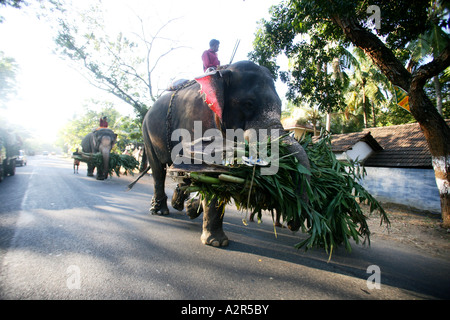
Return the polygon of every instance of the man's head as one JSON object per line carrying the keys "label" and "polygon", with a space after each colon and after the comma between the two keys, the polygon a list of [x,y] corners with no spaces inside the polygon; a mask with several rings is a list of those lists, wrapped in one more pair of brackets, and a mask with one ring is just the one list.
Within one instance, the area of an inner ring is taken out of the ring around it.
{"label": "man's head", "polygon": [[215,52],[217,52],[219,49],[220,42],[218,40],[214,39],[212,39],[209,43],[210,49],[214,51]]}

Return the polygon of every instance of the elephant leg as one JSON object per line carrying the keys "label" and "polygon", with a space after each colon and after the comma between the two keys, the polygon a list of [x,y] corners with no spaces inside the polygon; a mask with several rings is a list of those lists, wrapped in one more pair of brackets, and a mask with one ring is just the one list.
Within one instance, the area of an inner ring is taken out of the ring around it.
{"label": "elephant leg", "polygon": [[152,173],[154,181],[154,195],[152,199],[151,206],[150,210],[149,210],[152,215],[160,213],[162,215],[169,215],[169,210],[167,204],[167,196],[164,189],[165,187],[166,169],[161,165],[157,166],[152,166]]}
{"label": "elephant leg", "polygon": [[275,209],[275,212],[276,216],[274,216],[274,210],[272,209],[271,211],[272,219],[274,223],[274,224],[276,227],[280,227],[283,228],[283,226],[280,222],[280,220],[281,214],[279,210]]}
{"label": "elephant leg", "polygon": [[174,191],[172,198],[172,207],[177,210],[180,211],[182,211],[184,206],[184,201],[189,197],[189,193],[187,191],[183,191],[182,187],[186,186],[186,184],[184,184],[180,183],[180,185],[179,183]]}
{"label": "elephant leg", "polygon": [[87,176],[93,176],[94,174],[93,175],[94,169],[95,167],[91,165],[88,164],[87,172]]}
{"label": "elephant leg", "polygon": [[223,246],[227,246],[229,242],[228,239],[223,230],[223,221],[225,205],[223,204],[219,205],[217,202],[217,198],[213,198],[208,205],[208,200],[203,198],[202,203],[204,209],[203,222],[203,231],[201,236],[201,240],[203,244],[210,245],[216,247]]}
{"label": "elephant leg", "polygon": [[198,217],[203,211],[203,207],[201,202],[199,198],[191,198],[193,199],[189,199],[186,203],[186,213],[189,217],[190,219],[194,219]]}
{"label": "elephant leg", "polygon": [[96,179],[99,180],[104,180],[105,178],[102,172],[99,171],[97,167],[97,172]]}
{"label": "elephant leg", "polygon": [[165,164],[161,164],[157,159],[154,154],[151,146],[146,149],[149,155],[149,164],[151,168],[154,182],[154,195],[152,199],[151,206],[149,210],[150,214],[154,215],[159,213],[162,215],[169,215],[169,210],[167,206],[167,196],[165,192],[165,185],[166,171]]}
{"label": "elephant leg", "polygon": [[257,212],[258,214],[257,218],[259,219],[261,216],[261,210],[257,211],[254,211],[250,214],[249,221],[253,222],[254,221],[254,217]]}
{"label": "elephant leg", "polygon": [[104,173],[104,170],[100,168],[101,169],[97,168],[97,174],[96,179],[99,180],[104,180],[108,178],[108,173]]}

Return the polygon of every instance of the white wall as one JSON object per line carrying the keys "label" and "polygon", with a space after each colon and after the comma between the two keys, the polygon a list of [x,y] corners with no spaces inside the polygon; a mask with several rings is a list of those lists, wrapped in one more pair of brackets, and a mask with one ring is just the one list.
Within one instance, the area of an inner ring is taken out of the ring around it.
{"label": "white wall", "polygon": [[425,210],[435,213],[440,213],[440,199],[438,189],[436,183],[433,169],[394,168],[387,168],[365,167],[367,174],[361,183],[378,201],[394,203],[409,206],[416,209]]}
{"label": "white wall", "polygon": [[346,160],[350,159],[353,161],[357,160],[361,162],[368,158],[373,152],[373,150],[366,142],[360,141],[359,140],[352,148],[345,152],[339,153],[335,153],[337,160],[344,161],[348,161]]}
{"label": "white wall", "polygon": [[361,141],[359,141],[351,149],[346,152],[347,156],[354,161],[358,158],[358,161],[362,161],[366,159],[369,155],[373,153],[373,149],[365,142]]}

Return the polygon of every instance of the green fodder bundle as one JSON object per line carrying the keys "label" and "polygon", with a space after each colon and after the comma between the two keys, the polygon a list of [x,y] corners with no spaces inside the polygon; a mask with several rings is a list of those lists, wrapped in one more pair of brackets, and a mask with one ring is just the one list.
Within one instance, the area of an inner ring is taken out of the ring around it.
{"label": "green fodder bundle", "polygon": [[[139,162],[133,157],[129,155],[123,154],[110,153],[109,164],[109,170],[108,174],[112,176],[114,172],[120,178],[121,168],[124,175],[133,174],[133,170],[138,169],[139,167]],[[98,168],[98,167],[103,168],[103,157],[101,153],[93,153],[95,154],[87,153],[80,153],[80,155],[75,155],[72,157],[84,162],[85,162]]]}
{"label": "green fodder bundle", "polygon": [[133,157],[129,155],[123,154],[110,153],[109,166],[109,174],[111,174],[111,176],[114,171],[119,178],[120,174],[120,171],[122,168],[123,174],[127,175],[129,174],[133,175],[133,170],[138,169],[139,167],[139,162]]}
{"label": "green fodder bundle", "polygon": [[[293,154],[289,153],[288,148],[281,136],[279,146],[279,169],[276,175],[262,175],[260,166],[250,166],[243,164],[226,166],[227,173],[212,173],[190,172],[188,191],[197,191],[204,197],[210,199],[215,196],[220,203],[229,204],[233,200],[238,209],[248,210],[260,214],[262,210],[275,210],[280,213],[284,221],[300,227],[309,237],[296,245],[297,248],[323,247],[331,255],[333,248],[343,244],[347,250],[351,251],[351,238],[358,244],[362,238],[370,244],[370,232],[366,221],[367,217],[360,207],[360,203],[364,202],[368,204],[370,208],[369,214],[375,211],[379,212],[382,223],[390,224],[387,215],[377,200],[364,189],[359,182],[365,174],[364,169],[353,163],[339,162],[331,150],[330,136],[324,135],[315,144],[309,136],[302,140],[301,144],[305,150],[310,162],[310,170],[301,165]],[[306,192],[308,200],[304,200],[299,195]]]}

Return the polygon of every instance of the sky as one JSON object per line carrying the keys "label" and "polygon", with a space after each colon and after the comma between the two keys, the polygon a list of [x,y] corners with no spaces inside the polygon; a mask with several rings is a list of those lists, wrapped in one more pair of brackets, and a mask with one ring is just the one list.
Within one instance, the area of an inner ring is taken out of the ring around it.
{"label": "sky", "polygon": [[[138,16],[144,21],[145,30],[150,34],[154,32],[169,20],[174,19],[164,30],[164,37],[174,40],[183,48],[176,50],[160,62],[155,76],[158,88],[162,89],[173,79],[185,78],[190,79],[202,73],[201,53],[209,47],[209,41],[214,38],[221,42],[218,54],[221,64],[227,64],[231,57],[233,49],[238,39],[240,43],[233,61],[247,60],[257,27],[257,22],[264,18],[269,18],[269,9],[272,5],[279,4],[280,0],[157,0],[100,0],[104,9],[107,28],[113,32],[122,32],[126,35],[141,32]],[[7,7],[0,7],[0,16],[4,16],[4,22],[0,24],[0,51],[15,59],[19,66],[17,78],[17,95],[9,101],[7,109],[0,111],[11,123],[19,124],[25,127],[36,136],[48,141],[54,140],[59,129],[76,114],[82,113],[84,104],[91,98],[113,102],[117,110],[124,115],[133,115],[133,108],[109,94],[93,87],[70,62],[62,59],[53,53],[56,45],[53,40],[52,31],[46,19],[38,19],[32,7],[25,7],[18,9]],[[73,2],[78,7],[85,7],[93,1],[79,0]]]}

